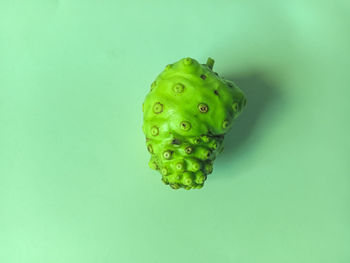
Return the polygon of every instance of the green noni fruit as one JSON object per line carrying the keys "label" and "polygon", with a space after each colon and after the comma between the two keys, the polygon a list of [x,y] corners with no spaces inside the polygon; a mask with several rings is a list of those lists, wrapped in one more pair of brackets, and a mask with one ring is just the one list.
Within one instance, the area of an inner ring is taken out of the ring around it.
{"label": "green noni fruit", "polygon": [[223,150],[224,135],[229,131],[235,119],[242,111],[246,104],[246,97],[236,84],[219,76],[213,69],[214,60],[209,57],[206,64],[201,64],[194,59],[188,57],[166,66],[153,82],[143,104],[143,131],[146,137],[147,148],[151,155],[149,166],[161,173],[163,182],[175,189],[183,188],[188,189],[197,189],[202,187],[207,177],[213,170],[213,162],[218,154]]}

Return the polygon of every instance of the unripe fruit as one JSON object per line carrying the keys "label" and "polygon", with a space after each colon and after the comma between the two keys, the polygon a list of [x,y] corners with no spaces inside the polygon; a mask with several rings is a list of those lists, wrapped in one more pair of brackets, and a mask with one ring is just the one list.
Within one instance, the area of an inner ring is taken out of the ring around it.
{"label": "unripe fruit", "polygon": [[143,131],[146,137],[147,148],[151,155],[149,166],[162,174],[162,181],[174,189],[198,189],[202,187],[207,177],[213,170],[213,162],[218,154],[222,151],[224,136],[230,129],[234,121],[242,111],[246,104],[246,98],[242,91],[231,81],[224,79],[212,70],[215,61],[209,57],[206,64],[201,64],[193,58],[184,58],[175,63],[167,65],[152,83],[150,91],[147,95],[143,104]]}

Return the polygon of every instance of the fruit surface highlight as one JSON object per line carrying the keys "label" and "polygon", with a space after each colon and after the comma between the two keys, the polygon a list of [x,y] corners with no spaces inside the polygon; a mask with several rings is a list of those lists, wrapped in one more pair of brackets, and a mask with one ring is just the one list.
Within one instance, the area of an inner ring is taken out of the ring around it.
{"label": "fruit surface highlight", "polygon": [[202,187],[207,177],[213,170],[213,162],[218,154],[223,150],[223,142],[225,134],[230,130],[234,121],[246,106],[246,97],[234,82],[223,78],[213,71],[214,60],[209,57],[206,64],[202,64],[190,57],[179,60],[175,63],[167,65],[152,83],[143,105],[143,131],[146,137],[147,148],[151,155],[149,163],[150,168],[157,170],[161,173],[163,182],[169,185],[174,189],[198,189]]}

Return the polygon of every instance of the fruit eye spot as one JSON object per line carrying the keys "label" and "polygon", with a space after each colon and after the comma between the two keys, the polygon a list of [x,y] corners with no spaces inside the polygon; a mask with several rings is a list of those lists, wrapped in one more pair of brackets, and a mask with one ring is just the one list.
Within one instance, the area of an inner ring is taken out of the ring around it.
{"label": "fruit eye spot", "polygon": [[157,136],[159,134],[159,130],[158,127],[154,126],[151,128],[151,133],[153,136]]}
{"label": "fruit eye spot", "polygon": [[157,84],[156,80],[155,82],[154,80],[151,85],[151,91],[154,89]]}
{"label": "fruit eye spot", "polygon": [[193,181],[189,178],[185,180],[185,184],[188,185],[190,185],[192,182]]}
{"label": "fruit eye spot", "polygon": [[205,167],[206,172],[210,174],[211,172],[212,174],[213,168],[212,164],[207,164]]}
{"label": "fruit eye spot", "polygon": [[158,102],[156,102],[153,107],[153,112],[157,114],[161,113],[163,110],[163,104],[162,104]]}
{"label": "fruit eye spot", "polygon": [[193,169],[196,171],[198,171],[200,167],[198,163],[194,163],[193,165]]}
{"label": "fruit eye spot", "polygon": [[189,65],[192,64],[192,59],[188,57],[186,58],[185,58],[183,62],[185,65]]}
{"label": "fruit eye spot", "polygon": [[187,131],[191,129],[191,124],[187,121],[182,121],[180,124],[181,129],[185,131]]}
{"label": "fruit eye spot", "polygon": [[166,167],[163,167],[161,170],[162,175],[164,175],[164,176],[168,174],[168,171]]}
{"label": "fruit eye spot", "polygon": [[207,152],[206,156],[208,159],[211,155],[211,152],[209,152],[211,151]]}
{"label": "fruit eye spot", "polygon": [[229,125],[229,121],[228,120],[224,120],[222,126],[222,127],[226,129]]}
{"label": "fruit eye spot", "polygon": [[210,140],[208,136],[204,135],[201,135],[201,139],[204,140],[202,141],[206,143],[210,141],[208,140]]}
{"label": "fruit eye spot", "polygon": [[162,180],[164,184],[168,185],[169,183],[167,179],[165,178],[160,179]]}
{"label": "fruit eye spot", "polygon": [[163,157],[166,159],[170,159],[171,158],[171,154],[173,154],[169,151],[165,151],[163,154]]}
{"label": "fruit eye spot", "polygon": [[233,111],[237,112],[238,110],[238,104],[236,101],[232,106]]}
{"label": "fruit eye spot", "polygon": [[177,165],[176,163],[176,169],[178,170],[182,170],[183,168],[183,164],[182,163],[178,163]]}
{"label": "fruit eye spot", "polygon": [[177,184],[170,184],[170,187],[174,189],[178,189],[181,187]]}
{"label": "fruit eye spot", "polygon": [[149,164],[150,168],[155,169],[153,170],[158,170],[158,166],[156,162],[152,161],[154,162],[150,162]]}
{"label": "fruit eye spot", "polygon": [[151,153],[153,153],[153,148],[151,144],[150,144],[148,145],[147,146],[147,150]]}
{"label": "fruit eye spot", "polygon": [[208,112],[208,108],[209,109],[207,104],[203,103],[200,103],[198,106],[198,108],[201,113],[205,113]]}
{"label": "fruit eye spot", "polygon": [[204,80],[208,77],[207,76],[202,74],[200,77]]}
{"label": "fruit eye spot", "polygon": [[171,143],[174,145],[180,145],[181,144],[180,140],[175,138],[176,139],[173,139]]}
{"label": "fruit eye spot", "polygon": [[193,149],[191,147],[187,147],[185,150],[186,153],[188,154],[192,153]]}
{"label": "fruit eye spot", "polygon": [[174,92],[178,93],[182,93],[184,89],[184,85],[180,83],[178,83],[174,85],[173,90]]}

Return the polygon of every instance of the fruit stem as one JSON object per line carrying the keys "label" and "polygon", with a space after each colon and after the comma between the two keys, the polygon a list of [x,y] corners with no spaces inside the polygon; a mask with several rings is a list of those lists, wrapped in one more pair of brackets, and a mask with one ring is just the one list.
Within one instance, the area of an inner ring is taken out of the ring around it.
{"label": "fruit stem", "polygon": [[206,64],[210,69],[213,69],[214,61],[212,58],[208,57]]}

